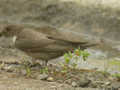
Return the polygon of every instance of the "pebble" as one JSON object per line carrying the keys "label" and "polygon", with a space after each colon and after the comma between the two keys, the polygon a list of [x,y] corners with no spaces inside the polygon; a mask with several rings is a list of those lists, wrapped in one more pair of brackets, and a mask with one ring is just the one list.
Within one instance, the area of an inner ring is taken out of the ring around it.
{"label": "pebble", "polygon": [[84,79],[79,80],[78,85],[81,87],[87,87],[88,85],[91,81],[87,79],[84,78]]}
{"label": "pebble", "polygon": [[37,79],[42,80],[46,80],[48,77],[48,75],[46,74],[41,74],[37,76]]}
{"label": "pebble", "polygon": [[110,82],[105,82],[105,85],[110,85],[112,83]]}
{"label": "pebble", "polygon": [[8,66],[6,65],[3,69],[7,71],[8,72],[13,72],[15,67],[11,66],[13,65]]}
{"label": "pebble", "polygon": [[22,69],[21,72],[22,75],[26,75],[27,73],[28,72],[24,69]]}
{"label": "pebble", "polygon": [[112,88],[116,89],[120,88],[120,82],[116,82],[112,83]]}
{"label": "pebble", "polygon": [[53,77],[49,77],[48,76],[47,81],[53,82],[54,80],[54,78]]}
{"label": "pebble", "polygon": [[73,87],[77,87],[77,83],[76,82],[72,82],[72,85]]}
{"label": "pebble", "polygon": [[71,81],[73,80],[69,79],[65,81],[65,83],[70,84],[73,82]]}

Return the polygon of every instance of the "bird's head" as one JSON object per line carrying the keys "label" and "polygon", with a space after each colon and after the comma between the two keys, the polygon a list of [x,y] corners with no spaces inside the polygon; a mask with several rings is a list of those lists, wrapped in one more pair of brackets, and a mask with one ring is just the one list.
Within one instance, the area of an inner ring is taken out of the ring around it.
{"label": "bird's head", "polygon": [[0,35],[3,36],[10,37],[15,36],[20,33],[20,32],[22,28],[22,27],[15,25],[9,25],[5,27],[2,31],[1,33],[0,31]]}

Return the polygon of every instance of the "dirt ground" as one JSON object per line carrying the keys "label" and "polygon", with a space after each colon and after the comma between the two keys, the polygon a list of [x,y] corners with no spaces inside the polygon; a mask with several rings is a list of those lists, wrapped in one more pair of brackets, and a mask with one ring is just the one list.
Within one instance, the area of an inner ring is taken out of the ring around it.
{"label": "dirt ground", "polygon": [[20,77],[19,74],[17,78],[15,73],[0,72],[0,90],[98,90],[100,89],[88,88],[74,88],[70,86],[65,84],[61,84],[54,82],[47,82],[40,80],[36,80],[28,78]]}

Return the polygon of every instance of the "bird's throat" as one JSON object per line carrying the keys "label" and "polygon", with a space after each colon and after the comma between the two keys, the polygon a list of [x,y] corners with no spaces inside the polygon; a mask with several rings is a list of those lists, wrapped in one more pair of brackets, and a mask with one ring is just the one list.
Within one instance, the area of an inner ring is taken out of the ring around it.
{"label": "bird's throat", "polygon": [[13,44],[15,44],[17,37],[18,36],[13,36],[13,40],[12,38]]}

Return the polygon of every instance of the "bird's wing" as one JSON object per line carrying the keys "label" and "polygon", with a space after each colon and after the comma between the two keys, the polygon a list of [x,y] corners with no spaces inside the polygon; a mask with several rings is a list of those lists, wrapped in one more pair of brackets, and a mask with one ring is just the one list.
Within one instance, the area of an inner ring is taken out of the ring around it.
{"label": "bird's wing", "polygon": [[25,49],[28,50],[26,49],[37,48],[42,48],[46,46],[55,42],[55,40],[47,39],[49,38],[45,35],[44,34],[33,31],[28,31],[26,30],[20,33],[22,34],[18,36],[16,40],[15,45],[16,47],[21,49]]}
{"label": "bird's wing", "polygon": [[58,40],[62,40],[67,41],[73,43],[74,43],[89,44],[87,43],[92,44],[96,44],[96,46],[99,42],[99,38],[98,40],[97,38],[92,36],[92,37],[84,33],[78,33],[73,31],[67,30],[61,29],[63,30],[55,28],[51,26],[52,27],[44,27],[36,29],[38,32],[43,33],[49,36],[50,39]]}
{"label": "bird's wing", "polygon": [[33,41],[34,40],[22,39],[18,39],[20,40],[16,40],[15,45],[15,46],[23,48],[30,48],[41,47],[41,48],[50,44],[54,42],[53,41],[48,39],[35,40]]}
{"label": "bird's wing", "polygon": [[72,43],[67,43],[69,42],[59,40],[45,39],[34,40],[22,39],[18,39],[20,40],[16,40],[15,44],[16,48],[20,49],[24,51],[33,52],[55,52],[59,51],[57,52],[61,51],[65,51],[71,49],[72,49]]}

